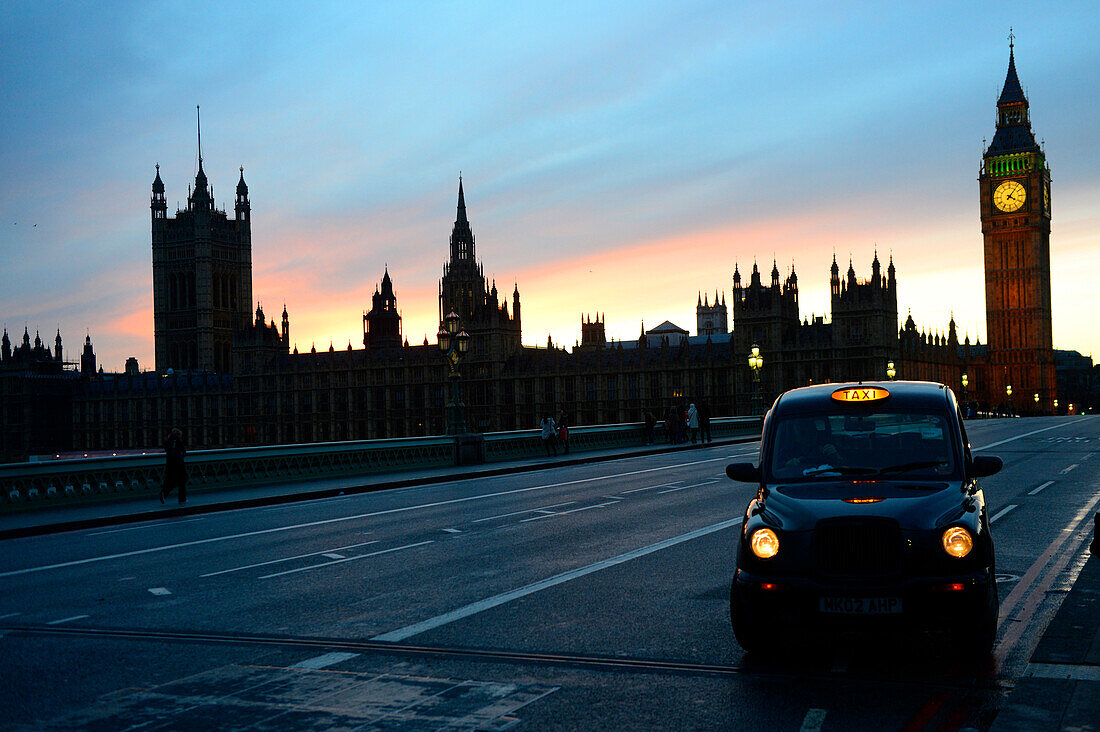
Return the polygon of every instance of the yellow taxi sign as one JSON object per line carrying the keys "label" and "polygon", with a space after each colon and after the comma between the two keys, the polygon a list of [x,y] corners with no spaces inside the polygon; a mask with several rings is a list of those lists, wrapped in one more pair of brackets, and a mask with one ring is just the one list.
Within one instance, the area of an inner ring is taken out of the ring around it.
{"label": "yellow taxi sign", "polygon": [[832,399],[840,402],[853,403],[860,403],[877,401],[889,397],[889,391],[880,387],[861,387],[841,389],[832,393]]}

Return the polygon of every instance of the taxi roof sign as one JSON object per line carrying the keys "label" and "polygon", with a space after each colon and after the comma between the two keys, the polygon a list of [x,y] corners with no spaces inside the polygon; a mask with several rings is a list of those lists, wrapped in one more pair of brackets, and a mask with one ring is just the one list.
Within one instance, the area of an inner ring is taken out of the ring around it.
{"label": "taxi roof sign", "polygon": [[848,403],[861,403],[872,402],[886,399],[890,394],[887,389],[880,387],[866,387],[860,386],[851,388],[839,389],[831,394],[832,399],[836,401]]}

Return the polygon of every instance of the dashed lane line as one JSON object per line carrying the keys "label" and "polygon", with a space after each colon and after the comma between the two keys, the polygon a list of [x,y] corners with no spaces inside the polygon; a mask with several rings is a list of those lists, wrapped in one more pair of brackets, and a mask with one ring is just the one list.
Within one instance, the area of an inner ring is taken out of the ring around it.
{"label": "dashed lane line", "polygon": [[1053,484],[1056,481],[1047,481],[1034,489],[1029,491],[1027,495],[1036,495],[1046,488]]}
{"label": "dashed lane line", "polygon": [[313,570],[361,559],[382,555],[434,543],[434,539],[424,541],[369,553],[361,555],[357,555],[310,566],[293,569],[262,576],[259,579],[267,579],[300,572]]}
{"label": "dashed lane line", "polygon": [[569,501],[561,503],[553,504],[547,506],[522,510],[482,518],[474,520],[470,523],[477,523],[529,513],[544,511],[568,505],[572,505],[576,503],[575,501]]}
{"label": "dashed lane line", "polygon": [[378,543],[377,539],[370,541],[314,552],[257,563],[227,569],[208,573],[200,575],[201,578],[205,578],[254,568],[314,556],[323,555],[327,552],[335,552]]}
{"label": "dashed lane line", "polygon": [[451,505],[566,486],[645,474],[654,472],[671,470],[725,460],[724,456],[606,475],[591,477],[463,497],[345,516],[209,538],[158,546],[137,550],[0,572],[0,578],[15,576],[159,552],[299,529],[385,515],[390,515],[440,506]]}
{"label": "dashed lane line", "polygon": [[818,708],[811,708],[807,711],[800,728],[800,732],[819,732],[823,726],[826,716],[826,710]]}
{"label": "dashed lane line", "polygon": [[1072,464],[1060,471],[1060,474],[1066,474],[1079,467],[1079,464]]}
{"label": "dashed lane line", "polygon": [[601,508],[613,505],[620,502],[615,500],[604,503],[591,505],[559,512],[549,513],[533,517],[522,519],[520,523],[535,521],[543,519],[551,518],[597,508]]}
{"label": "dashed lane line", "polygon": [[0,620],[1,620],[17,616],[21,614],[22,613],[16,612],[11,612],[13,613],[0,614]]}
{"label": "dashed lane line", "polygon": [[720,482],[716,479],[700,483],[684,486],[659,491],[659,494],[665,494],[684,490],[688,489],[702,487]]}
{"label": "dashed lane line", "polygon": [[164,587],[154,587],[147,590],[152,594],[156,596],[163,596],[172,595],[171,591]]}
{"label": "dashed lane line", "polygon": [[712,533],[740,525],[742,518],[736,518],[708,526],[566,572],[551,577],[514,590],[493,596],[411,625],[376,636],[370,640],[376,641],[397,642],[529,595],[540,591],[632,560]]}
{"label": "dashed lane line", "polygon": [[995,522],[999,519],[1013,510],[1018,507],[1017,504],[1010,504],[998,512],[991,518],[989,520],[990,525]]}
{"label": "dashed lane line", "polygon": [[1015,441],[1036,434],[1077,424],[1079,423],[1075,421],[1068,421],[1061,424],[1043,428],[1018,435],[996,442],[976,448],[972,448],[972,451],[985,450]]}
{"label": "dashed lane line", "polygon": [[46,625],[58,625],[90,617],[91,616],[87,614],[83,614],[55,620],[46,622]]}
{"label": "dashed lane line", "polygon": [[331,652],[299,662],[288,667],[292,669],[296,669],[319,670],[359,656],[361,654],[346,652]]}

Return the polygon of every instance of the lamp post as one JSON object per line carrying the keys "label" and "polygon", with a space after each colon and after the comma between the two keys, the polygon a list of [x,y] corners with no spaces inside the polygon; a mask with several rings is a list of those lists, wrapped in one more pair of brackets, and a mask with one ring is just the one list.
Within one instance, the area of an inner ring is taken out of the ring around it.
{"label": "lamp post", "polygon": [[754,415],[759,415],[762,411],[762,401],[760,377],[760,372],[763,366],[764,360],[760,353],[760,348],[755,342],[751,347],[748,363],[751,370],[753,387],[752,402],[752,411]]}
{"label": "lamp post", "polygon": [[1012,398],[1012,388],[1011,384],[1007,384],[1006,388],[1007,410],[1010,416],[1014,411],[1011,396]]}
{"label": "lamp post", "polygon": [[1035,405],[1035,412],[1037,416],[1039,413],[1039,408],[1040,396],[1037,392],[1033,394],[1033,398]]}
{"label": "lamp post", "polygon": [[886,368],[886,374],[889,380],[894,380],[896,376],[897,372],[894,365],[894,361],[888,361]]}
{"label": "lamp post", "polygon": [[461,327],[460,317],[453,310],[443,320],[437,333],[438,346],[448,361],[449,369],[448,379],[451,383],[450,400],[447,405],[448,415],[447,434],[458,435],[465,432],[464,404],[461,400],[459,385],[460,375],[457,366],[462,357],[468,352],[470,337]]}

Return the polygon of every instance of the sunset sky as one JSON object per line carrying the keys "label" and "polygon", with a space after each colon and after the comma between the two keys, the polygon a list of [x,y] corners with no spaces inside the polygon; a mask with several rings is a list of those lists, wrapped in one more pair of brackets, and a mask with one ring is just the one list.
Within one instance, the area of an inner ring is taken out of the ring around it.
{"label": "sunset sky", "polygon": [[828,270],[832,257],[867,278],[875,250],[898,269],[899,321],[910,311],[920,328],[944,332],[952,312],[962,335],[986,339],[977,175],[984,139],[993,136],[995,105],[1007,72],[1009,27],[1014,27],[1016,65],[1052,169],[1052,262],[1054,346],[1100,357],[1100,206],[1100,44],[1095,40],[1100,8],[1094,1],[1031,6],[966,3],[604,3],[554,2],[218,3],[6,3],[0,26],[4,102],[0,116],[2,271],[0,322],[16,342],[27,326],[50,343],[59,327],[71,360],[88,332],[106,371],[121,370],[128,355],[154,367],[149,195],[158,162],[170,211],[184,204],[196,170],[195,104],[201,105],[204,166],[218,206],[230,209],[240,165],[249,186],[253,220],[253,292],[271,318],[286,304],[298,349],[361,346],[363,311],[388,264],[410,343],[437,330],[437,288],[453,224],[460,171],[479,259],[503,292],[521,291],[524,343],[573,345],[582,313],[605,313],[609,338],[629,339],[667,319],[693,332],[699,292],[730,294],[732,270],[797,268],[802,315],[828,314]]}

